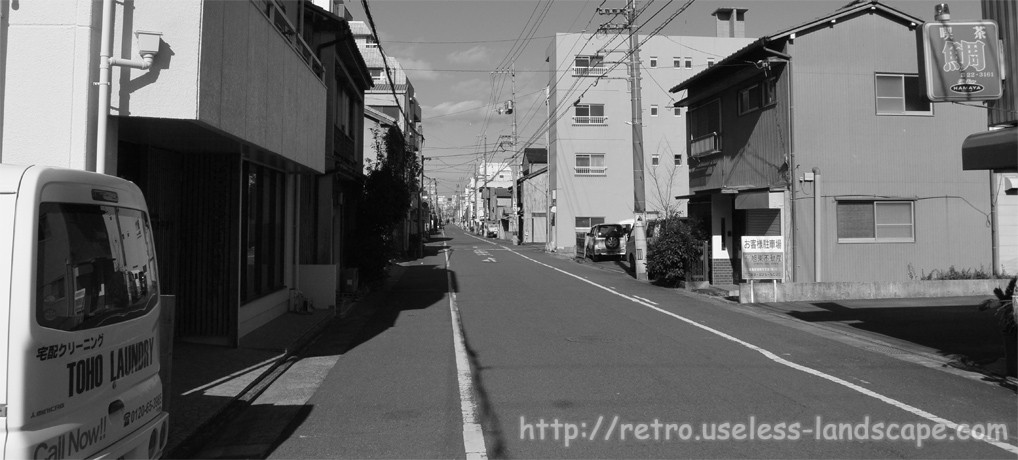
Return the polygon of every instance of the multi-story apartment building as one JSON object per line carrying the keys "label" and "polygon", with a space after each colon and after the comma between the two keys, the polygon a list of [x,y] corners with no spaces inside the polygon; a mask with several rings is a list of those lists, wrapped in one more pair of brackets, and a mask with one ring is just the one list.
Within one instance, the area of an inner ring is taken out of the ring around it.
{"label": "multi-story apartment building", "polygon": [[903,281],[935,269],[986,269],[990,261],[988,173],[963,170],[958,148],[967,134],[986,126],[982,113],[967,105],[930,103],[920,90],[917,40],[923,20],[876,1],[857,1],[821,17],[765,36],[671,89],[689,94],[678,105],[689,108],[687,140],[693,166],[690,171],[690,214],[700,218],[710,232],[711,282],[726,285],[748,279],[742,270],[744,253],[765,247],[780,256],[767,255],[765,262],[776,262],[773,277],[786,282],[855,281]]}
{"label": "multi-story apartment building", "polygon": [[[136,0],[132,2],[55,0],[3,8],[0,54],[2,133],[0,160],[6,163],[42,164],[97,171],[134,180],[145,193],[156,238],[161,293],[176,296],[176,337],[235,346],[246,333],[287,311],[293,289],[332,290],[319,306],[334,304],[340,254],[339,233],[333,231],[342,219],[333,197],[344,194],[345,180],[331,173],[359,160],[360,132],[353,122],[362,117],[363,93],[370,78],[363,61],[357,58],[343,19],[298,0]],[[300,201],[307,196],[317,197],[312,206]],[[304,279],[301,271],[313,265]]]}
{"label": "multi-story apartment building", "polygon": [[[556,34],[546,54],[552,71],[548,92],[549,121],[548,142],[548,161],[550,196],[547,247],[556,251],[582,246],[583,235],[593,224],[631,219],[634,215],[634,175],[631,92],[629,88],[626,33],[599,34]],[[667,91],[669,82],[682,81],[753,41],[744,37],[745,9],[720,9],[714,12],[718,33],[713,37],[677,36],[640,36],[641,107],[642,111],[645,207],[650,215],[686,214],[685,201],[673,197],[688,194],[688,161],[685,148],[684,109],[672,107],[677,97]]]}
{"label": "multi-story apartment building", "polygon": [[[412,151],[418,152],[422,149],[424,140],[421,118],[421,108],[416,96],[415,90],[397,58],[383,55],[369,25],[361,21],[351,21],[350,25],[354,39],[369,69],[373,84],[365,93],[365,104],[397,120],[398,126],[407,140],[407,144]],[[390,74],[385,73],[388,67]]]}

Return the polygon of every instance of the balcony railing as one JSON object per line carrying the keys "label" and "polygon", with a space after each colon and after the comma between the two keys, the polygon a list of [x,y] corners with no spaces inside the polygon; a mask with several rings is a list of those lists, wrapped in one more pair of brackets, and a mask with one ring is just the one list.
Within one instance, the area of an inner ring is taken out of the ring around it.
{"label": "balcony railing", "polygon": [[320,80],[324,80],[324,67],[309,46],[298,33],[276,1],[272,0],[250,0],[261,8],[258,8],[276,28],[291,47],[305,62],[309,68]]}
{"label": "balcony railing", "polygon": [[694,157],[699,156],[708,155],[721,152],[721,139],[720,134],[713,132],[693,139],[690,144],[690,156]]}
{"label": "balcony railing", "polygon": [[354,155],[354,140],[340,128],[333,126],[334,136],[334,154],[338,157],[348,157],[352,158]]}
{"label": "balcony railing", "polygon": [[575,166],[575,174],[578,176],[605,176],[606,174],[607,167],[602,166],[600,167],[593,166],[587,167]]}
{"label": "balcony railing", "polygon": [[573,125],[603,125],[607,124],[607,116],[573,116]]}
{"label": "balcony railing", "polygon": [[607,72],[607,67],[601,66],[585,67],[573,66],[572,69],[572,75],[575,77],[600,76],[604,76]]}

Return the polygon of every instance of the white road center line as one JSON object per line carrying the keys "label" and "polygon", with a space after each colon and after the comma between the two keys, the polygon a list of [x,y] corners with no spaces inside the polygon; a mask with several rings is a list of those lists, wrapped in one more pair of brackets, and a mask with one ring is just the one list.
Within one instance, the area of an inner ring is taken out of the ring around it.
{"label": "white road center line", "polygon": [[[789,361],[772,352],[705,325],[701,324],[682,316],[657,307],[639,299],[610,289],[571,273],[536,260],[506,247],[501,247],[530,261],[554,270],[626,299],[674,318],[760,353],[769,359],[777,363],[835,383],[935,423],[942,424],[952,430],[959,430],[959,424],[910,405],[865,388],[824,372]],[[992,440],[982,439],[982,441],[1011,453],[1018,454],[1018,446]],[[967,435],[973,434],[969,430]]]}
{"label": "white road center line", "polygon": [[445,267],[447,271],[447,280],[453,335],[457,375],[461,404],[461,411],[463,423],[463,442],[467,460],[487,460],[487,455],[483,431],[477,416],[477,405],[475,399],[475,392],[470,362],[466,350],[462,324],[453,287],[452,273],[449,269],[449,252],[445,250]]}

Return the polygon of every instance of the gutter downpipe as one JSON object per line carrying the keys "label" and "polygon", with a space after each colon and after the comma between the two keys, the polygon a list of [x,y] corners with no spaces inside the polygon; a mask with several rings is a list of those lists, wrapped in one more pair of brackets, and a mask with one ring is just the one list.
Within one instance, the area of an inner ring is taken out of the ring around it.
{"label": "gutter downpipe", "polygon": [[110,106],[111,65],[110,58],[112,54],[113,0],[103,0],[102,9],[101,35],[99,73],[99,87],[96,146],[94,166],[93,172],[106,174],[106,150],[109,112]]}
{"label": "gutter downpipe", "polygon": [[814,175],[814,266],[815,278],[814,282],[818,283],[822,281],[822,272],[821,265],[822,259],[823,223],[823,203],[821,173],[819,166],[812,168]]}
{"label": "gutter downpipe", "polygon": [[109,112],[111,104],[111,90],[110,92],[112,66],[120,66],[145,70],[150,68],[154,59],[154,54],[150,51],[142,55],[143,60],[131,60],[112,57],[113,35],[114,20],[113,15],[114,0],[103,0],[102,12],[99,73],[99,82],[94,84],[99,85],[99,91],[97,115],[97,129],[94,171],[106,175],[106,156]]}

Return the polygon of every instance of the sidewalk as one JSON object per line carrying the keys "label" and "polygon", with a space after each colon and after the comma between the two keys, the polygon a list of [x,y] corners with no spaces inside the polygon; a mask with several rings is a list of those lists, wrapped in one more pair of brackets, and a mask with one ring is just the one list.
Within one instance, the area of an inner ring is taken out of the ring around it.
{"label": "sidewalk", "polygon": [[[846,300],[809,302],[788,302],[739,304],[746,308],[757,309],[796,319],[833,333],[840,333],[879,343],[900,351],[931,358],[943,365],[983,374],[988,378],[1003,381],[1006,374],[1003,339],[995,315],[977,308],[988,296]],[[1012,377],[1007,379],[1010,385],[1018,384],[1018,380]]]}
{"label": "sidewalk", "polygon": [[387,295],[390,287],[400,280],[406,268],[400,264],[392,264],[383,287],[373,289],[365,287],[354,299],[337,299],[337,304],[345,316],[338,318],[336,308],[316,310],[310,314],[288,312],[243,337],[238,348],[198,344],[178,341],[174,342],[171,375],[171,391],[166,409],[170,414],[170,432],[163,458],[194,458],[211,437],[231,421],[268,387],[288,366],[299,353],[335,321],[355,320]]}
{"label": "sidewalk", "polygon": [[286,313],[242,338],[239,348],[197,344],[179,341],[174,342],[171,375],[171,393],[167,410],[170,414],[170,434],[164,458],[189,458],[204,442],[204,437],[261,391],[272,380],[267,378],[282,363],[307,343],[336,316],[335,307],[310,313]]}

